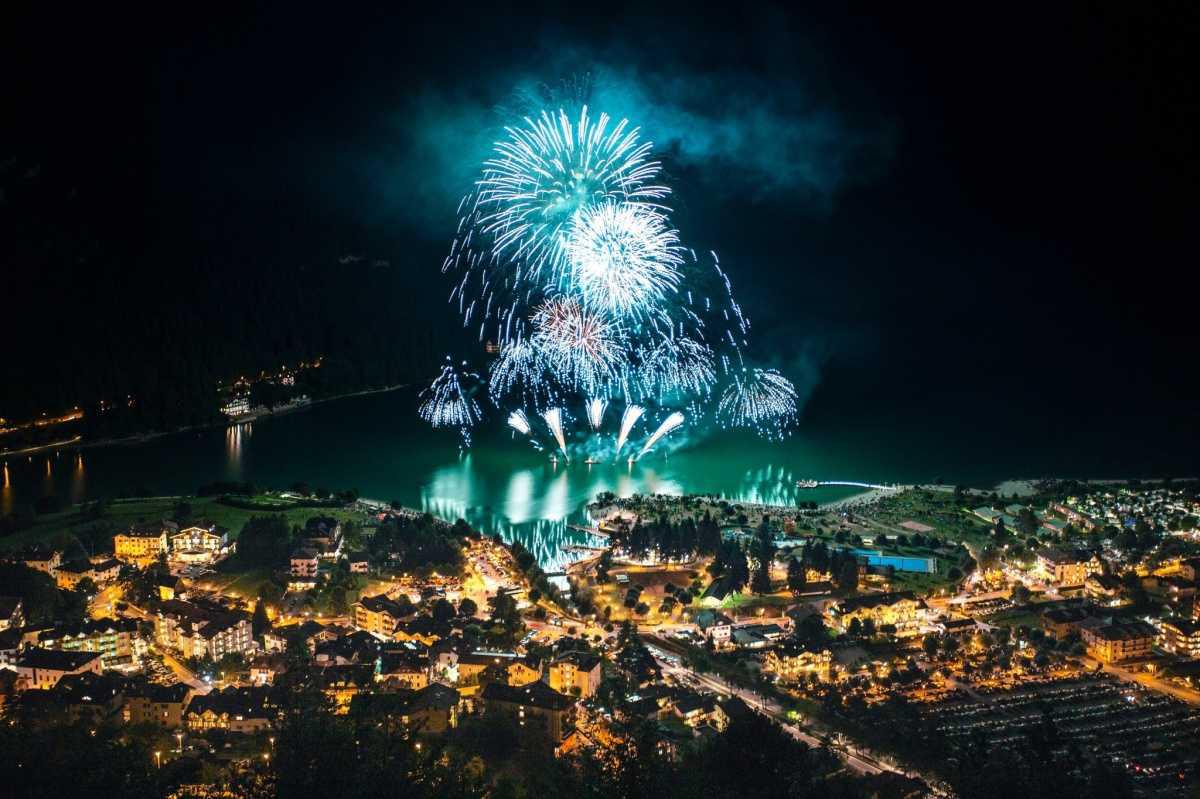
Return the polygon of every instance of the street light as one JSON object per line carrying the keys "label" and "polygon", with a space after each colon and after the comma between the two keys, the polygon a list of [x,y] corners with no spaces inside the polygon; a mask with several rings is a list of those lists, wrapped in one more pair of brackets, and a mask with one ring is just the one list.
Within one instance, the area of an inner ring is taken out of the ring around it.
{"label": "street light", "polygon": [[156,760],[156,767],[161,769],[161,751],[156,750],[154,753]]}
{"label": "street light", "polygon": [[178,744],[177,750],[179,754],[182,754],[182,739],[183,735],[182,731],[177,731],[175,734]]}

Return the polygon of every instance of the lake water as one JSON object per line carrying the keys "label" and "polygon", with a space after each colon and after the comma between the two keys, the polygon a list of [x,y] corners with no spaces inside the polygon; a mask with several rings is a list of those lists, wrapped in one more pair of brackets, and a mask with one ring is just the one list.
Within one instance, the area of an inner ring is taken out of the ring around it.
{"label": "lake water", "polygon": [[[74,501],[123,493],[165,495],[192,493],[202,484],[216,480],[251,481],[260,486],[282,489],[299,480],[330,489],[357,489],[363,497],[399,501],[449,519],[462,517],[485,530],[520,540],[551,570],[564,563],[567,545],[586,543],[586,536],[567,527],[585,520],[583,508],[598,493],[710,493],[741,501],[787,504],[805,500],[830,501],[856,492],[848,488],[796,489],[797,479],[911,483],[936,480],[991,486],[1004,478],[1053,474],[1100,476],[1080,450],[1058,451],[1006,435],[1003,447],[987,445],[976,435],[947,428],[944,419],[936,431],[910,425],[804,425],[784,443],[766,442],[744,433],[723,433],[692,442],[684,429],[674,435],[681,448],[669,454],[654,451],[635,464],[550,464],[547,457],[495,423],[477,431],[472,449],[460,452],[457,433],[431,430],[416,417],[412,393],[398,391],[321,403],[303,411],[233,427],[181,433],[139,444],[65,450],[11,458],[0,467],[0,514],[52,492]],[[609,408],[605,435],[612,436],[620,409]],[[641,427],[629,441],[639,448],[649,431]]]}

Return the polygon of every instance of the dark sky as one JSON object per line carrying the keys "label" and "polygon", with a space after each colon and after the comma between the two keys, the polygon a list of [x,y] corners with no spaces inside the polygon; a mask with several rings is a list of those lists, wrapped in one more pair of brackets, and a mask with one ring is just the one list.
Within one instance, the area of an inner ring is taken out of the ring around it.
{"label": "dark sky", "polygon": [[[454,205],[499,124],[532,85],[589,82],[592,102],[609,102],[618,114],[642,115],[646,134],[661,144],[675,190],[676,223],[697,250],[717,249],[753,319],[762,356],[815,387],[808,419],[891,418],[914,412],[1036,419],[1045,427],[1082,423],[1105,433],[1156,438],[1171,451],[1196,445],[1196,270],[1198,13],[1189,3],[920,7],[909,4],[794,10],[788,5],[704,12],[702,3],[672,8],[494,3],[477,12],[458,4],[416,12],[323,10],[305,14],[285,5],[174,18],[114,11],[29,16],[4,26],[6,125],[0,150],[6,239],[20,241],[33,214],[45,235],[78,240],[29,269],[26,248],[6,249],[4,308],[10,362],[50,361],[106,333],[106,318],[148,315],[248,271],[284,280],[298,267],[337,269],[342,254],[385,260],[431,300],[423,311],[440,318],[447,289],[437,270],[455,221]],[[73,285],[69,306],[92,321],[59,319],[35,337],[13,335],[44,320],[47,303]],[[103,269],[77,267],[75,247],[102,253]],[[24,205],[31,183],[53,198],[32,211]]]}

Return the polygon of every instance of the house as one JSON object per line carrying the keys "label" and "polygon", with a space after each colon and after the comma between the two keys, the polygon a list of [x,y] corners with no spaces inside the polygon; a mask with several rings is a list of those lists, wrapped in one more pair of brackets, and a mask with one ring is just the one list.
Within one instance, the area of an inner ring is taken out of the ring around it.
{"label": "house", "polygon": [[480,694],[485,713],[497,713],[510,714],[516,718],[521,728],[536,726],[542,728],[555,745],[561,742],[573,728],[576,703],[574,699],[556,691],[541,681],[535,681],[522,686],[510,686],[495,682],[486,685]]}
{"label": "house", "polygon": [[110,720],[120,720],[120,711],[124,701],[125,681],[109,676],[88,671],[81,674],[65,676],[52,689],[54,697],[65,711],[72,723],[86,722],[93,724],[100,724]]}
{"label": "house", "polygon": [[1063,640],[1072,634],[1080,631],[1082,622],[1089,618],[1089,613],[1086,609],[1078,607],[1049,609],[1041,614],[1041,620],[1043,628],[1047,635],[1059,641]]}
{"label": "house", "polygon": [[89,652],[72,652],[34,647],[26,650],[17,659],[16,668],[18,679],[17,685],[19,690],[50,690],[64,677],[90,672],[99,675],[101,671],[101,657],[99,653]]}
{"label": "house", "polygon": [[254,648],[250,618],[244,613],[227,611],[221,608],[178,600],[168,600],[160,606],[155,619],[155,639],[159,645],[175,651],[186,657],[208,657],[215,661],[228,653],[246,654]]}
{"label": "house", "polygon": [[133,619],[102,618],[74,624],[62,625],[37,633],[37,646],[48,649],[96,653],[101,654],[102,668],[130,667],[139,665],[146,650],[146,644],[140,633],[138,622]]}
{"label": "house", "polygon": [[250,662],[249,678],[252,685],[259,686],[273,685],[277,676],[286,673],[287,667],[287,660],[285,656],[278,652],[257,656]]}
{"label": "house", "polygon": [[164,685],[143,681],[132,685],[125,693],[125,701],[122,713],[125,722],[131,724],[150,724],[163,729],[175,730],[183,727],[185,710],[193,694],[193,688],[183,683]]}
{"label": "house", "polygon": [[1084,582],[1085,593],[1089,597],[1110,606],[1119,603],[1121,596],[1124,592],[1122,581],[1114,575],[1101,573],[1088,574]]}
{"label": "house", "polygon": [[1136,621],[1132,622],[1106,625],[1093,628],[1083,626],[1081,633],[1089,656],[1105,664],[1145,658],[1149,656],[1156,636],[1156,630],[1145,622]]}
{"label": "house", "polygon": [[277,711],[271,703],[268,688],[234,688],[230,687],[222,691],[214,691],[206,695],[195,696],[188,705],[184,714],[184,725],[191,731],[201,733],[215,729],[227,730],[232,733],[256,733],[267,729],[277,716]]}
{"label": "house", "polygon": [[352,574],[367,574],[369,571],[369,561],[365,553],[352,553],[347,558],[349,570]]}
{"label": "house", "polygon": [[822,681],[829,682],[832,677],[832,654],[828,649],[813,651],[802,648],[790,647],[766,652],[763,663],[763,671],[775,675],[780,682],[791,683],[798,682],[814,675]]}
{"label": "house", "polygon": [[716,725],[721,714],[717,698],[710,695],[703,695],[689,691],[677,697],[673,705],[675,714],[689,727],[696,727],[706,724]]}
{"label": "house", "polygon": [[413,732],[425,734],[437,734],[458,726],[459,693],[450,687],[435,682],[419,690],[384,693],[361,693],[352,698],[349,714],[357,719],[377,719],[386,718],[400,721]]}
{"label": "house", "polygon": [[839,600],[829,605],[825,613],[832,627],[843,632],[848,630],[852,622],[856,619],[861,623],[871,619],[877,628],[886,625],[893,625],[899,630],[915,627],[925,607],[923,602],[917,599],[911,591],[869,594]]}
{"label": "house", "polygon": [[413,615],[414,611],[411,605],[391,599],[385,593],[370,597],[362,597],[353,606],[355,628],[390,638],[400,621]]}
{"label": "house", "polygon": [[26,548],[18,558],[29,568],[46,573],[52,577],[56,576],[57,571],[62,562],[62,552],[37,545]]}
{"label": "house", "polygon": [[175,533],[169,536],[170,552],[173,559],[188,563],[213,563],[229,552],[228,530],[210,522],[197,522],[182,527]]}
{"label": "house", "polygon": [[551,688],[561,693],[585,699],[593,696],[599,687],[601,676],[601,660],[599,656],[588,652],[571,651],[562,655],[550,664],[547,674],[547,682]]}
{"label": "house", "polygon": [[119,560],[141,563],[152,561],[168,552],[168,534],[179,532],[174,522],[163,521],[155,524],[135,523],[125,532],[115,535],[113,541],[115,557]]}
{"label": "house", "polygon": [[23,601],[18,597],[0,596],[0,631],[11,629],[18,629],[24,626]]}
{"label": "house", "polygon": [[700,611],[696,618],[696,622],[707,639],[717,648],[729,645],[732,636],[733,620],[725,614],[710,610]]}
{"label": "house", "polygon": [[163,601],[186,598],[184,593],[182,580],[168,573],[160,573],[155,579],[155,583],[158,591],[159,599]]}
{"label": "house", "polygon": [[318,569],[318,554],[316,550],[309,548],[302,548],[292,553],[290,557],[290,575],[295,578],[316,578]]}
{"label": "house", "polygon": [[64,590],[75,590],[80,582],[84,579],[89,579],[98,586],[115,580],[119,573],[120,561],[110,559],[94,563],[85,560],[63,564],[58,568],[55,576],[57,587]]}
{"label": "house", "polygon": [[1000,518],[1002,514],[990,507],[983,506],[972,509],[972,513],[990,525],[993,525]]}
{"label": "house", "polygon": [[1193,658],[1200,658],[1200,622],[1194,620],[1181,618],[1173,618],[1162,622],[1160,640],[1163,648],[1182,657]]}
{"label": "house", "polygon": [[1103,563],[1099,556],[1093,553],[1066,551],[1054,548],[1045,548],[1037,552],[1035,570],[1048,580],[1060,586],[1082,586],[1089,575],[1103,573]]}
{"label": "house", "polygon": [[318,682],[323,692],[331,700],[334,714],[345,715],[355,694],[372,691],[375,681],[375,668],[371,665],[355,665],[329,665],[318,672]]}

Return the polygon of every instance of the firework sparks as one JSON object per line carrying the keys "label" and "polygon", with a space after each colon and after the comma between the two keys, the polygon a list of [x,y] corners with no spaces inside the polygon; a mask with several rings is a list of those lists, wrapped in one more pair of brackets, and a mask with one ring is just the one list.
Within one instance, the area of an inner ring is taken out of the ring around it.
{"label": "firework sparks", "polygon": [[[419,408],[420,416],[435,427],[451,427],[458,428],[466,439],[469,429],[483,417],[478,403],[469,395],[464,385],[465,379],[478,380],[478,375],[470,372],[459,372],[448,359],[440,374],[422,394],[426,398]],[[461,367],[467,367],[465,361]]]}
{"label": "firework sparks", "polygon": [[644,412],[642,407],[635,405],[628,405],[623,414],[616,444],[616,450],[614,455],[618,455],[623,447],[632,429]]}
{"label": "firework sparks", "polygon": [[550,408],[542,414],[543,418],[550,430],[565,458],[569,461],[569,457],[567,453],[565,438],[562,422],[562,413],[560,408]]}
{"label": "firework sparks", "polygon": [[589,423],[594,430],[598,431],[602,425],[604,415],[608,404],[607,400],[596,398],[592,398],[587,404],[587,415]]}
{"label": "firework sparks", "polygon": [[796,391],[792,383],[775,370],[744,369],[733,375],[732,383],[727,387],[721,397],[718,408],[720,414],[728,421],[728,426],[749,428],[769,438],[782,437],[785,428],[793,422],[797,413]]}
{"label": "firework sparks", "polygon": [[509,414],[507,422],[509,426],[522,435],[530,435],[532,430],[524,410],[518,409]]}
{"label": "firework sparks", "polygon": [[661,439],[679,427],[684,423],[685,419],[683,414],[676,411],[668,415],[647,441],[636,458],[640,458],[644,455]]}

